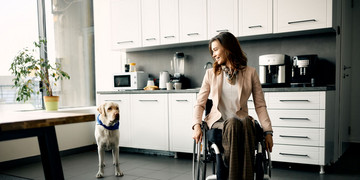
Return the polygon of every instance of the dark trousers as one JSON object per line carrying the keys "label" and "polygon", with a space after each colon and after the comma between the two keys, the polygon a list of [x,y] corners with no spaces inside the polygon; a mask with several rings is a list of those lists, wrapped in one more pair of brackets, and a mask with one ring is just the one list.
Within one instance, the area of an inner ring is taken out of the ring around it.
{"label": "dark trousers", "polygon": [[[254,166],[255,138],[253,120],[251,117],[248,117],[243,119],[231,118],[223,121],[222,132],[222,145],[224,149],[224,159],[225,165],[229,167],[229,180],[254,180]],[[219,124],[216,123],[218,127]],[[212,128],[217,128],[213,126]]]}

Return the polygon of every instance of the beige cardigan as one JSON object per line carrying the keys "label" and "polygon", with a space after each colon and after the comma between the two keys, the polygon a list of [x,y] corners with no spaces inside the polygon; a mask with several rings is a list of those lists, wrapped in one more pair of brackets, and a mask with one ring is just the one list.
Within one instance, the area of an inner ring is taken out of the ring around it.
{"label": "beige cardigan", "polygon": [[[243,118],[248,116],[248,108],[247,103],[250,96],[252,94],[256,112],[258,116],[260,122],[263,128],[264,132],[268,131],[272,131],[271,123],[266,107],[264,96],[257,72],[255,68],[247,66],[245,69],[238,73],[239,78],[237,78],[239,87],[239,97],[240,101],[238,105],[238,109],[236,113],[239,118]],[[219,100],[221,93],[222,89],[223,75],[215,75],[213,69],[208,69],[205,74],[197,99],[194,109],[194,125],[200,124],[202,120],[202,116],[205,109],[206,103],[208,98],[212,99],[213,105],[210,114],[205,117],[204,121],[207,123],[208,127],[211,127],[213,123],[221,118],[221,114],[218,109]]]}

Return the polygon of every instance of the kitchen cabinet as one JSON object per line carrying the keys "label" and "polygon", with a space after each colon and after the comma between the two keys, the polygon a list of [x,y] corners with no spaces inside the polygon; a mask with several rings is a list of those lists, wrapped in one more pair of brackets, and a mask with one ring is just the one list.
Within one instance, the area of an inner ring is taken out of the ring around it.
{"label": "kitchen cabinet", "polygon": [[236,0],[208,0],[208,35],[209,39],[215,36],[221,32],[230,32],[235,35],[238,34],[238,1]]}
{"label": "kitchen cabinet", "polygon": [[264,34],[268,34],[272,33],[273,25],[273,5],[272,0],[239,0],[239,36],[246,36]]}
{"label": "kitchen cabinet", "polygon": [[131,121],[131,138],[133,147],[146,149],[161,150],[168,151],[169,149],[168,111],[168,101],[167,94],[131,94],[131,113],[130,117]]}
{"label": "kitchen cabinet", "polygon": [[177,0],[160,0],[160,44],[168,44],[179,43],[179,1]]}
{"label": "kitchen cabinet", "polygon": [[278,33],[287,32],[307,30],[313,29],[328,28],[332,28],[332,0],[315,0],[317,1],[309,0],[294,0],[290,1],[286,0],[274,0],[274,33]]}
{"label": "kitchen cabinet", "polygon": [[130,129],[131,125],[130,116],[130,94],[107,94],[105,95],[99,95],[98,98],[98,105],[102,104],[106,102],[111,101],[116,103],[119,105],[120,115],[120,124],[119,128],[120,134],[119,145],[122,147],[131,147],[131,138]]}
{"label": "kitchen cabinet", "polygon": [[187,42],[205,40],[207,39],[207,19],[206,0],[180,0],[179,3],[179,14],[180,38],[180,42]]}
{"label": "kitchen cabinet", "polygon": [[193,132],[191,128],[193,124],[193,112],[194,106],[196,99],[196,93],[174,93],[169,95],[169,124],[170,146],[170,151],[177,152],[181,152],[192,153],[193,149],[193,141],[192,136]]}
{"label": "kitchen cabinet", "polygon": [[111,46],[114,50],[130,48],[141,47],[141,11],[140,0],[110,0],[111,28]]}
{"label": "kitchen cabinet", "polygon": [[[274,147],[273,146],[272,159],[274,161],[319,165],[320,165],[320,173],[324,173],[324,166],[329,163],[335,161],[334,153],[335,131],[334,107],[335,97],[335,91],[313,91],[311,92],[266,92],[265,95],[266,102],[269,115],[272,122]],[[249,109],[249,114],[254,116],[255,110],[253,109]]]}
{"label": "kitchen cabinet", "polygon": [[149,46],[159,45],[160,43],[160,17],[159,12],[160,14],[159,4],[159,0],[142,0],[141,2],[141,6],[142,12],[141,10],[142,22],[142,44],[144,47]]}

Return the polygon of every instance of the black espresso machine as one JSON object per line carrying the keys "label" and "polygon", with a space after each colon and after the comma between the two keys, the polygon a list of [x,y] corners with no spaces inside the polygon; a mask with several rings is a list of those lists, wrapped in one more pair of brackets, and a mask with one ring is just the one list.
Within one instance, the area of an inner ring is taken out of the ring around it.
{"label": "black espresso machine", "polygon": [[318,57],[317,55],[296,55],[298,56],[293,56],[292,61],[291,85],[293,87],[305,87],[314,86],[316,85],[317,73],[316,73]]}

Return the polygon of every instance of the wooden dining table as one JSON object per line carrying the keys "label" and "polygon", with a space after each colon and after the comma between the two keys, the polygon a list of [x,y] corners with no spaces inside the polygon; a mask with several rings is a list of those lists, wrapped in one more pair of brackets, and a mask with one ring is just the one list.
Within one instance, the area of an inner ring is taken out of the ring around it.
{"label": "wooden dining table", "polygon": [[91,113],[82,113],[71,111],[61,111],[47,112],[43,110],[36,111],[10,112],[0,112],[1,116],[0,121],[0,141],[31,137],[37,137],[39,145],[42,163],[45,176],[46,180],[60,180],[64,179],[64,177],[56,134],[55,127],[57,125],[69,124],[76,123],[95,121],[95,114]]}

